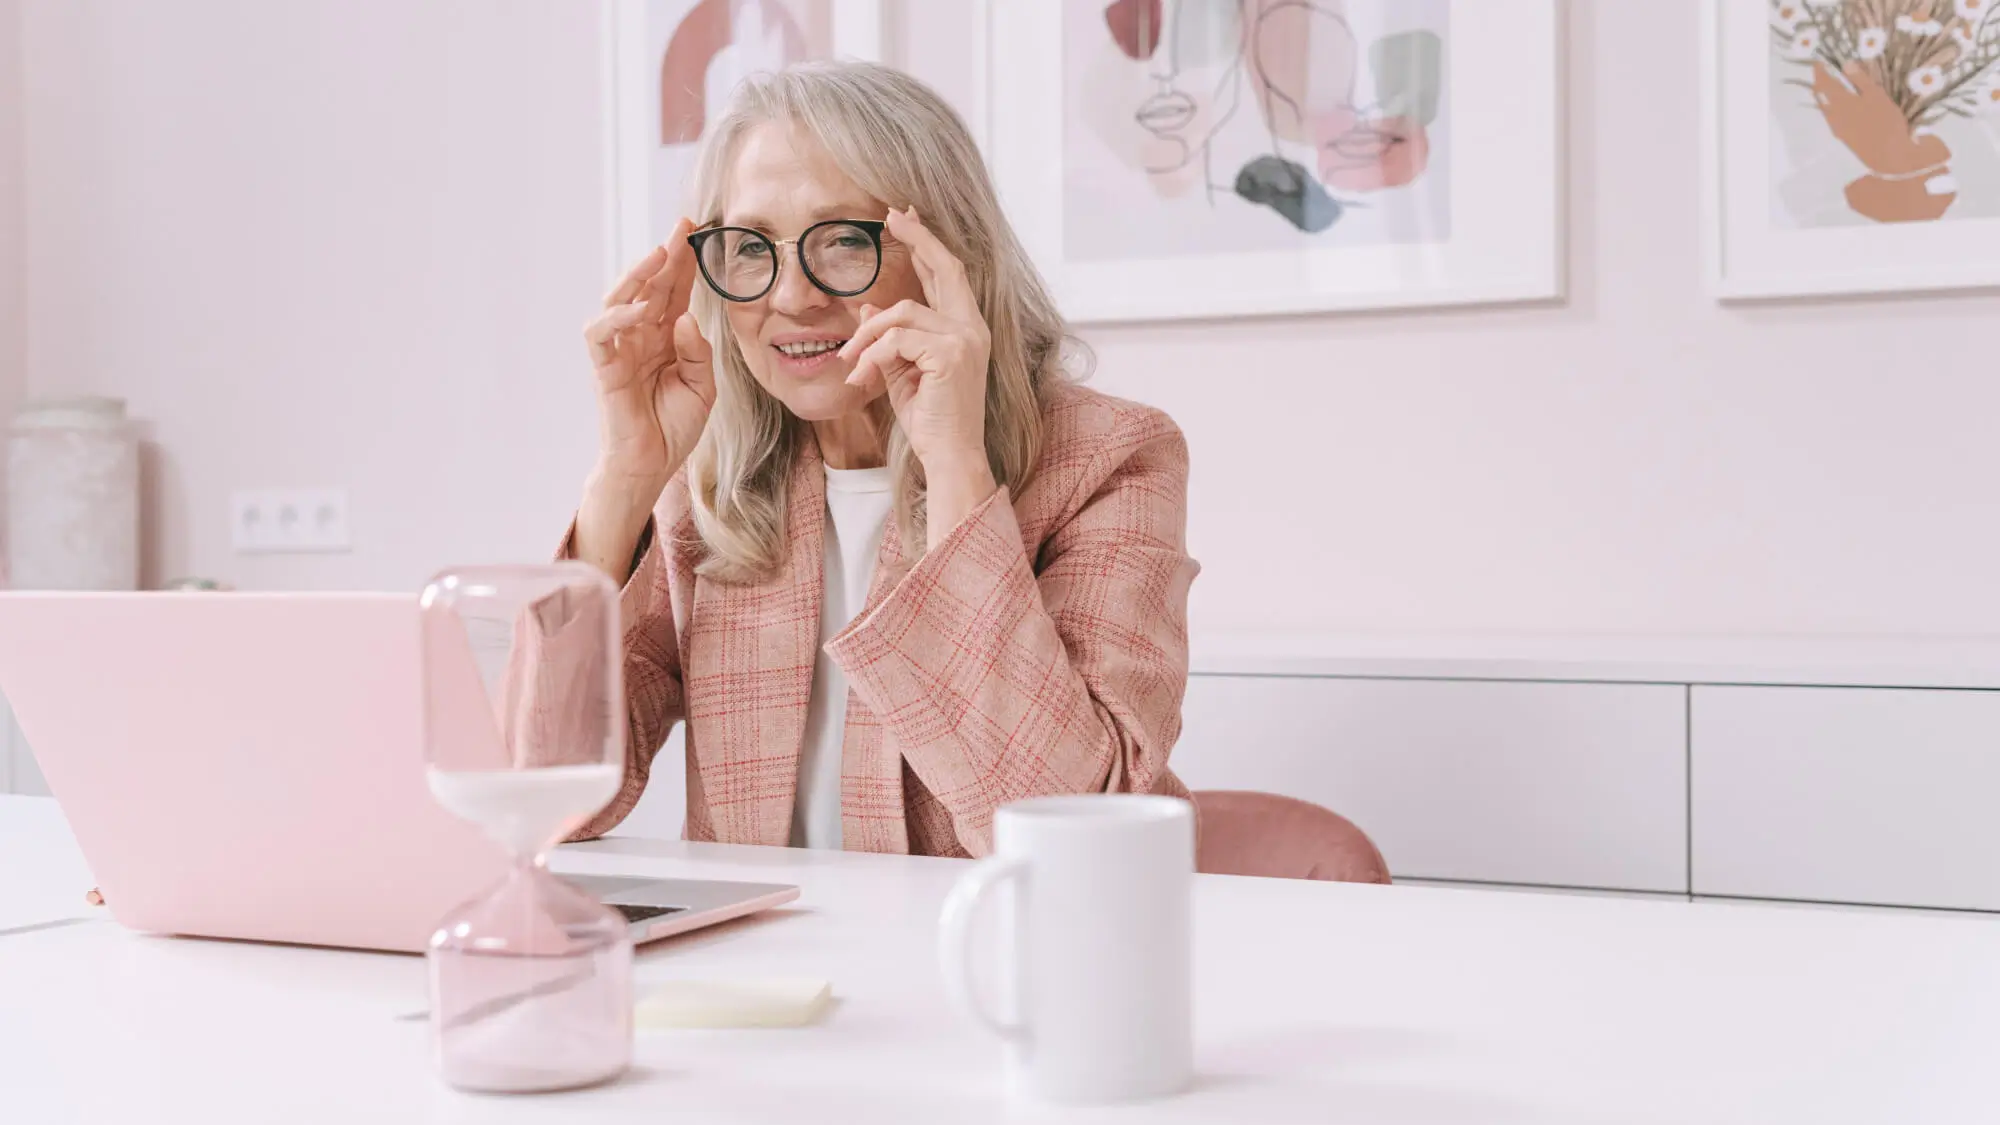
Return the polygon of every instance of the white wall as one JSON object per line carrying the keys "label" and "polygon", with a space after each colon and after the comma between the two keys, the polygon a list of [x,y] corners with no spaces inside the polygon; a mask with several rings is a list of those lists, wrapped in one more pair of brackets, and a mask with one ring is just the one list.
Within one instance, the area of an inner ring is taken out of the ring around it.
{"label": "white wall", "polygon": [[[0,0],[0,435],[15,410],[24,376],[25,344],[23,297],[25,279],[22,249],[24,206],[24,153],[21,142],[21,64],[23,57],[19,0]],[[16,768],[16,758],[28,759],[24,748],[17,753],[13,718],[4,696],[0,696],[0,794],[25,785],[26,768]],[[5,587],[6,467],[4,438],[0,438],[0,587]]]}
{"label": "white wall", "polygon": [[[1698,4],[1572,0],[1569,81],[1570,300],[1561,308],[1424,312],[1089,331],[1101,359],[1097,385],[1165,406],[1188,432],[1194,455],[1192,546],[1206,568],[1193,593],[1198,624],[1373,629],[1935,633],[2000,631],[2000,439],[2000,389],[1990,345],[2000,306],[1993,293],[1722,309],[1702,294],[1697,206]],[[972,27],[961,4],[907,4],[910,69],[942,86],[973,72]]]}
{"label": "white wall", "polygon": [[[23,238],[25,172],[22,139],[23,122],[21,88],[23,52],[20,0],[0,0],[0,434],[16,408],[25,375],[25,334]],[[5,515],[6,457],[0,452],[0,517]],[[0,518],[0,560],[4,560],[5,520]],[[4,585],[4,561],[0,561],[0,585]],[[0,746],[4,746],[4,734],[0,734]]]}
{"label": "white wall", "polygon": [[[1987,349],[1998,304],[1992,294],[1720,309],[1701,293],[1696,197],[1697,41],[1693,5],[1576,0],[1570,68],[1571,299],[1561,307],[1314,318],[1095,331],[1100,386],[1165,405],[1187,428],[1194,450],[1195,617],[1202,626],[1340,626],[1381,629],[1941,633],[2000,630],[1999,387]],[[248,585],[410,585],[443,561],[540,554],[559,527],[590,456],[593,423],[575,331],[600,289],[596,14],[577,1],[28,1],[29,386],[123,392],[156,427],[163,473],[153,571],[218,573]],[[344,485],[353,490],[357,551],[344,557],[248,560],[228,554],[224,515],[232,486]],[[902,2],[892,42],[905,65],[968,105],[977,68],[969,2]]]}
{"label": "white wall", "polygon": [[[29,204],[29,387],[125,394],[158,443],[148,576],[200,573],[255,586],[413,588],[444,563],[546,556],[590,464],[595,420],[577,334],[602,278],[596,22],[588,4],[483,0],[288,0],[280,5],[252,0],[27,0],[27,152],[35,174]],[[347,487],[356,549],[349,555],[247,558],[228,551],[227,496],[241,486]]]}

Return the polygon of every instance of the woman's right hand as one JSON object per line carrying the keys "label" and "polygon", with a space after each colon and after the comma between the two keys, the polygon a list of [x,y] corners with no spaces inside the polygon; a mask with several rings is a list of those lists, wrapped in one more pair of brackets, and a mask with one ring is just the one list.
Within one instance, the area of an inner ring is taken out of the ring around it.
{"label": "woman's right hand", "polygon": [[596,374],[601,422],[599,474],[635,495],[644,495],[648,510],[699,440],[715,398],[711,348],[700,333],[688,308],[697,269],[687,238],[693,225],[685,218],[676,225],[667,242],[638,263],[605,298],[604,311],[586,326],[584,336]]}

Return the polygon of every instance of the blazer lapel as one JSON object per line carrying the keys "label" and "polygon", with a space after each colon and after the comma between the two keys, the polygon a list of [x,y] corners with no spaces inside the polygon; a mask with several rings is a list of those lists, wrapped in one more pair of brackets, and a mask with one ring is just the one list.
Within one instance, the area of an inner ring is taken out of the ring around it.
{"label": "blazer lapel", "polygon": [[779,573],[763,584],[747,586],[708,581],[696,582],[685,662],[690,743],[718,842],[782,846],[788,844],[801,750],[819,638],[824,558],[825,480],[817,445],[808,438],[795,464],[788,491],[788,551]]}
{"label": "blazer lapel", "polygon": [[[882,723],[850,689],[848,694],[842,753],[842,841],[844,850],[908,854],[909,846],[900,752],[886,735]],[[862,616],[875,610],[913,563],[906,555],[893,511],[885,529]]]}

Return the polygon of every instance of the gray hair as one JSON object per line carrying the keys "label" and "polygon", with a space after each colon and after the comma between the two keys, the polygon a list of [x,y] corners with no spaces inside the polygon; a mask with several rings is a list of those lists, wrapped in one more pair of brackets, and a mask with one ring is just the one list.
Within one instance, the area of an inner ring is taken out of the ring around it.
{"label": "gray hair", "polygon": [[[691,216],[699,227],[721,221],[737,149],[752,125],[785,120],[819,142],[848,179],[891,208],[915,207],[928,228],[962,262],[991,336],[984,438],[995,481],[1018,495],[1033,475],[1042,447],[1042,408],[1048,392],[1064,378],[1064,344],[1071,342],[1063,317],[1002,213],[979,150],[961,119],[934,91],[901,71],[867,62],[802,64],[744,82],[704,143],[694,178]],[[809,429],[756,382],[727,323],[724,301],[698,284],[693,307],[704,335],[715,346],[717,400],[687,469],[693,518],[706,550],[699,572],[728,581],[759,581],[775,573],[785,557],[787,494],[792,466]],[[901,430],[891,428],[888,452],[898,528],[908,553],[920,554],[925,545],[924,478]]]}

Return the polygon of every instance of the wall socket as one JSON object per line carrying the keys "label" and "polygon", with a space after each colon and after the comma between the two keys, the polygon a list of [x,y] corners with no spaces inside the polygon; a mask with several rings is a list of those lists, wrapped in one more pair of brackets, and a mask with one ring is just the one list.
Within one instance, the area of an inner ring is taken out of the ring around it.
{"label": "wall socket", "polygon": [[347,499],[344,489],[274,490],[239,490],[231,496],[231,541],[237,553],[302,553],[339,552],[350,550]]}

